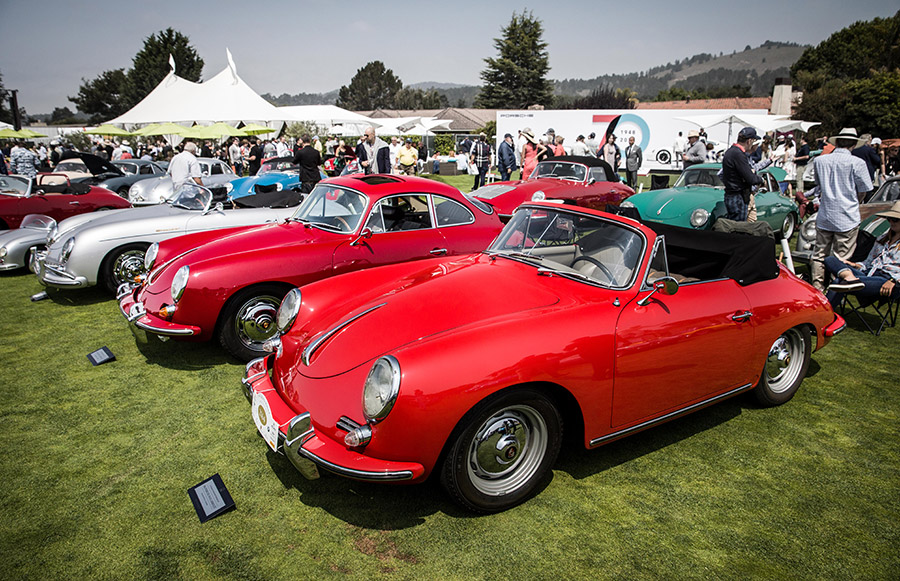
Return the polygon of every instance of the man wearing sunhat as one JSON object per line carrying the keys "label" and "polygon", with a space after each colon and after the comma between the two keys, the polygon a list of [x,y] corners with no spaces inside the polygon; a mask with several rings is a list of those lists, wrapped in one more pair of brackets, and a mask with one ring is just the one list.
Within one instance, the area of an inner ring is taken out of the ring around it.
{"label": "man wearing sunhat", "polygon": [[758,135],[753,127],[744,127],[738,134],[737,142],[728,149],[723,156],[722,165],[722,179],[724,186],[724,202],[728,219],[738,221],[746,221],[751,191],[752,186],[762,184],[762,179],[752,170],[747,154],[753,141],[758,140]]}
{"label": "man wearing sunhat", "polygon": [[873,187],[865,161],[851,155],[850,150],[861,142],[854,128],[843,128],[839,134],[829,137],[827,141],[836,147],[831,154],[820,156],[814,160],[815,178],[820,196],[820,204],[816,222],[816,248],[811,261],[812,285],[820,291],[825,292],[825,259],[833,254],[839,259],[848,260],[855,250],[857,233],[860,222],[859,203],[858,195],[870,191]]}
{"label": "man wearing sunhat", "polygon": [[686,150],[682,155],[683,163],[683,168],[686,169],[692,165],[705,162],[706,156],[706,147],[704,142],[701,142],[699,132],[695,130],[691,130],[688,134],[688,146]]}
{"label": "man wearing sunhat", "polygon": [[835,279],[828,288],[828,299],[835,305],[838,301],[838,293],[851,292],[867,297],[900,297],[900,202],[895,202],[891,209],[875,215],[889,220],[890,230],[877,240],[867,257],[862,263],[854,263],[831,256],[825,257],[825,267],[829,274],[835,274]]}

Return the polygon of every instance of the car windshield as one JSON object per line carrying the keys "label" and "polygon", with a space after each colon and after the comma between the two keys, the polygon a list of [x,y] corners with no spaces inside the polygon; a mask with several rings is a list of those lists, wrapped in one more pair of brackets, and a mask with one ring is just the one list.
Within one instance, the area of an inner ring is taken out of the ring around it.
{"label": "car windshield", "polygon": [[179,187],[171,203],[173,206],[183,208],[189,210],[206,210],[212,199],[212,193],[207,189],[194,184],[185,184]]}
{"label": "car windshield", "polygon": [[39,214],[28,214],[23,220],[20,225],[20,228],[26,228],[40,230],[49,230],[57,225],[56,221],[48,216]]}
{"label": "car windshield", "polygon": [[900,199],[900,180],[892,180],[883,184],[876,193],[867,203],[877,203],[894,202]]}
{"label": "car windshield", "polygon": [[696,186],[724,188],[724,185],[718,175],[719,167],[712,168],[689,168],[683,172],[676,182],[674,187],[685,187]]}
{"label": "car windshield", "polygon": [[58,163],[54,171],[57,172],[90,173],[90,172],[85,164],[79,159],[73,159],[71,160],[63,160]]}
{"label": "car windshield", "polygon": [[23,196],[27,192],[28,186],[28,179],[16,176],[0,175],[0,194],[16,196]]}
{"label": "car windshield", "polygon": [[532,264],[538,268],[538,274],[557,275],[581,281],[613,288],[625,288],[632,284],[643,253],[644,239],[638,232],[619,222],[562,210],[526,207],[518,210],[489,249],[489,253]]}
{"label": "car windshield", "polygon": [[564,179],[576,181],[584,181],[587,171],[585,166],[569,162],[551,161],[539,162],[534,172],[531,175],[530,179],[543,178],[551,178]]}
{"label": "car windshield", "polygon": [[305,222],[324,229],[348,233],[353,232],[357,229],[367,206],[367,198],[361,193],[345,188],[320,183],[310,192],[291,219]]}
{"label": "car windshield", "polygon": [[271,162],[263,163],[256,175],[258,176],[266,173],[278,171],[282,171],[297,170],[299,167],[288,161],[280,161],[278,162]]}

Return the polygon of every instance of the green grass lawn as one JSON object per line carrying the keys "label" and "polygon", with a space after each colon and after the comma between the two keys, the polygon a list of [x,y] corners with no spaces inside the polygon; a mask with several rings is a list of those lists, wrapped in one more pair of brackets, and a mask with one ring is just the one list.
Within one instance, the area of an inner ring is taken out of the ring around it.
{"label": "green grass lawn", "polygon": [[[457,509],[436,484],[397,486],[359,483],[326,474],[318,481],[306,481],[258,438],[239,384],[242,368],[213,344],[168,343],[137,347],[114,301],[98,290],[58,293],[34,304],[28,297],[41,289],[32,274],[0,274],[0,356],[2,360],[0,439],[0,579],[294,579],[327,577],[435,579],[505,578],[720,579],[897,579],[900,572],[900,457],[898,436],[900,327],[875,338],[855,324],[816,354],[798,396],[785,406],[763,410],[742,396],[593,451],[567,448],[538,496],[503,514],[477,517]],[[200,525],[185,491],[218,472],[236,501],[236,510]],[[117,361],[92,368],[85,354],[106,345],[116,354]]]}

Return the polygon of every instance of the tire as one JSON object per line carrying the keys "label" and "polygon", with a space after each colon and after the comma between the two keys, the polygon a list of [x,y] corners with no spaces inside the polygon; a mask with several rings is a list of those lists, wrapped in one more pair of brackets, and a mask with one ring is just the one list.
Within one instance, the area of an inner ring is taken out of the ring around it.
{"label": "tire", "polygon": [[508,509],[524,501],[532,495],[555,461],[560,449],[562,437],[562,418],[556,406],[543,394],[531,388],[504,391],[480,403],[463,417],[450,439],[450,446],[444,459],[441,471],[441,483],[454,500],[467,509],[481,513],[492,513]]}
{"label": "tire", "polygon": [[123,186],[115,193],[126,200],[130,199],[128,197],[129,187],[127,186]]}
{"label": "tire", "polygon": [[797,220],[793,213],[788,213],[785,217],[781,229],[782,235],[784,239],[789,240],[793,234],[795,229]]}
{"label": "tire", "polygon": [[219,335],[220,344],[230,353],[240,360],[246,362],[268,353],[262,349],[263,342],[273,337],[277,331],[275,321],[276,314],[282,300],[288,291],[284,287],[269,284],[255,286],[236,293],[228,302],[222,312]]}
{"label": "tire", "polygon": [[787,402],[793,397],[805,376],[809,367],[811,351],[811,336],[809,330],[804,327],[796,327],[788,330],[778,337],[771,347],[760,379],[753,392],[758,402],[765,407],[777,406]]}
{"label": "tire", "polygon": [[662,150],[657,153],[656,158],[658,163],[665,164],[669,164],[671,161],[671,153],[667,150]]}
{"label": "tire", "polygon": [[135,243],[120,247],[110,252],[103,260],[100,271],[100,278],[105,288],[114,295],[122,282],[133,282],[135,276],[143,272],[144,256],[149,245],[145,243]]}

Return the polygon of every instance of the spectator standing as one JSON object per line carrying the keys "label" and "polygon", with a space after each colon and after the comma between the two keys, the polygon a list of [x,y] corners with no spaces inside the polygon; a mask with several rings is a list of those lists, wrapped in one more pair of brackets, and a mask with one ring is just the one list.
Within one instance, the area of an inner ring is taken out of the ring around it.
{"label": "spectator standing", "polygon": [[881,160],[877,152],[869,143],[872,139],[871,134],[863,134],[860,138],[862,144],[851,151],[852,155],[864,161],[866,165],[870,179],[874,184],[876,171],[881,168]]}
{"label": "spectator standing", "polygon": [[134,152],[130,145],[129,140],[123,140],[121,143],[121,149],[123,154],[128,152],[129,156],[127,159],[133,158]]}
{"label": "spectator standing", "polygon": [[606,161],[617,173],[621,157],[618,147],[616,145],[616,136],[612,133],[608,138],[607,142],[602,148],[602,155],[600,156],[605,161]]}
{"label": "spectator standing", "polygon": [[871,144],[877,155],[880,161],[880,165],[876,168],[875,179],[872,184],[877,187],[879,185],[883,182],[886,175],[885,173],[886,167],[886,155],[880,138],[876,137],[872,139]]}
{"label": "spectator standing", "polygon": [[322,163],[322,158],[320,152],[310,145],[310,136],[307,134],[303,134],[300,139],[301,147],[297,149],[292,161],[292,163],[299,166],[299,176],[301,183],[301,193],[309,193],[321,179],[319,167]]}
{"label": "spectator standing", "polygon": [[498,148],[498,167],[500,174],[500,181],[509,181],[511,173],[517,168],[513,140],[511,134],[507,133]]}
{"label": "spectator standing", "polygon": [[392,168],[396,167],[397,162],[396,161],[399,150],[401,146],[398,136],[391,136],[391,142],[389,146],[389,154],[390,164]]}
{"label": "spectator standing", "polygon": [[334,135],[328,135],[325,144],[325,156],[334,156],[335,152],[338,142]]}
{"label": "spectator standing", "polygon": [[578,135],[575,143],[572,147],[572,156],[591,156],[592,154],[589,149],[588,145],[585,143],[585,139],[584,135]]}
{"label": "spectator standing", "polygon": [[683,136],[683,132],[679,131],[674,141],[673,148],[673,160],[681,161],[686,150],[688,145],[688,139]]}
{"label": "spectator standing", "polygon": [[825,258],[833,254],[842,260],[848,260],[855,250],[857,233],[860,219],[858,194],[870,191],[873,186],[865,162],[851,154],[850,150],[861,142],[854,128],[843,128],[840,133],[827,139],[835,148],[831,154],[819,156],[814,161],[815,177],[820,195],[820,203],[816,223],[816,246],[811,263],[812,285],[824,293]]}
{"label": "spectator standing", "polygon": [[518,134],[515,143],[515,152],[516,160],[515,158],[516,166],[521,167],[523,163],[522,154],[523,149],[527,141],[523,134],[523,130],[518,130]]}
{"label": "spectator standing", "polygon": [[486,174],[490,166],[491,150],[490,146],[486,142],[486,134],[482,132],[478,135],[478,140],[474,143],[470,151],[470,163],[474,165],[477,171],[472,190],[473,192],[486,184]]}
{"label": "spectator standing", "polygon": [[521,179],[527,179],[531,174],[537,165],[538,155],[543,146],[539,144],[530,128],[524,128],[522,133],[526,141],[523,147],[521,156],[522,162],[522,170]]}
{"label": "spectator standing", "polygon": [[324,152],[324,148],[320,140],[318,135],[313,135],[311,144],[314,149],[319,152],[321,158]]}
{"label": "spectator standing", "polygon": [[402,174],[407,175],[415,175],[418,158],[418,151],[413,147],[411,138],[406,138],[404,145],[398,149],[396,160],[398,164],[394,167]]}
{"label": "spectator standing", "polygon": [[797,149],[794,159],[796,176],[796,191],[798,194],[804,190],[804,185],[803,181],[805,172],[810,158],[810,148],[807,140],[805,136],[800,136],[800,145]]}
{"label": "spectator standing", "polygon": [[263,151],[259,144],[259,139],[255,137],[251,139],[252,146],[250,148],[247,156],[248,172],[250,176],[255,176],[259,170],[262,162]]}
{"label": "spectator standing", "polygon": [[11,152],[10,159],[10,166],[13,174],[16,174],[33,179],[37,174],[37,170],[39,166],[39,161],[37,155],[25,146],[25,142],[18,142],[18,147]]}
{"label": "spectator standing", "polygon": [[596,134],[592,131],[585,142],[585,144],[588,148],[589,155],[593,157],[597,157],[599,149],[599,144],[596,138]]}
{"label": "spectator standing", "polygon": [[390,153],[388,144],[376,136],[374,127],[370,126],[365,129],[363,137],[357,146],[356,151],[356,156],[359,161],[360,167],[366,174],[385,174],[391,171]]}
{"label": "spectator standing", "polygon": [[700,135],[698,131],[693,130],[688,133],[688,145],[686,150],[682,155],[683,165],[683,169],[686,169],[692,165],[703,163],[706,159],[706,150],[705,143],[700,141]]}
{"label": "spectator standing", "polygon": [[200,165],[196,158],[197,151],[197,147],[195,143],[189,141],[184,144],[183,151],[173,157],[168,167],[167,173],[171,176],[173,183],[173,190],[177,190],[182,186],[191,182],[202,185],[201,170]]}
{"label": "spectator standing", "polygon": [[724,202],[728,219],[739,221],[747,221],[748,206],[752,187],[762,183],[762,179],[752,171],[747,154],[751,143],[759,137],[753,127],[745,127],[739,132],[737,142],[728,149],[723,156],[722,169],[722,179],[724,186]]}
{"label": "spectator standing", "polygon": [[290,149],[286,141],[284,135],[275,141],[276,153],[274,154],[278,157],[287,157],[291,155]]}
{"label": "spectator standing", "polygon": [[207,140],[205,140],[200,148],[200,157],[211,158],[213,155],[213,153],[210,142]]}
{"label": "spectator standing", "polygon": [[708,136],[704,129],[704,128],[701,127],[698,133],[700,140],[706,143],[708,139]]}
{"label": "spectator standing", "polygon": [[0,175],[9,175],[9,169],[6,162],[5,156],[2,150],[0,150]]}
{"label": "spectator standing", "polygon": [[239,140],[235,137],[228,149],[228,154],[229,160],[237,176],[243,176],[243,168],[241,156],[241,151],[239,145]]}
{"label": "spectator standing", "polygon": [[564,136],[556,136],[555,140],[556,142],[554,150],[554,156],[563,156],[568,155],[563,144],[564,142]]}
{"label": "spectator standing", "polygon": [[636,187],[638,171],[642,163],[642,150],[640,146],[636,145],[634,137],[630,136],[628,145],[625,152],[626,162],[626,184],[633,189]]}

